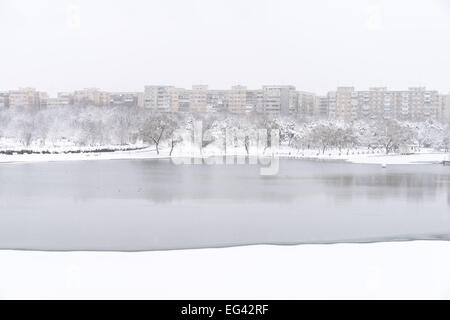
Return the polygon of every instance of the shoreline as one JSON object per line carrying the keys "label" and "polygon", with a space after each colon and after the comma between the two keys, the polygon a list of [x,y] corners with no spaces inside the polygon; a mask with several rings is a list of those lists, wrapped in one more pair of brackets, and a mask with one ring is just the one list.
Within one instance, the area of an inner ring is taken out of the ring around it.
{"label": "shoreline", "polygon": [[131,147],[116,147],[107,146],[103,147],[94,147],[82,149],[73,149],[57,151],[55,150],[49,150],[35,151],[37,150],[0,151],[0,164],[17,163],[55,162],[72,161],[116,160],[173,159],[174,158],[203,158],[231,156],[244,157],[270,157],[274,156],[283,159],[310,160],[338,160],[345,161],[349,163],[360,164],[389,165],[400,164],[404,165],[409,164],[441,164],[450,158],[448,153],[429,150],[425,150],[421,152],[406,155],[400,154],[392,154],[386,155],[379,152],[369,152],[355,151],[349,154],[332,150],[324,154],[320,154],[315,150],[300,151],[288,148],[280,148],[278,153],[271,155],[269,151],[267,154],[250,153],[250,156],[243,150],[237,149],[233,154],[225,154],[216,150],[207,150],[201,154],[192,152],[192,149],[177,151],[171,157],[169,149],[162,149],[158,155],[154,147],[137,146]]}

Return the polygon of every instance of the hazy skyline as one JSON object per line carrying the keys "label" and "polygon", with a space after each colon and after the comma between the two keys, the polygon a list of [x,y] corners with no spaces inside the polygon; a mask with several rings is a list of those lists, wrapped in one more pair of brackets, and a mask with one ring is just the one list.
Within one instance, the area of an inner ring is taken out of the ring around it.
{"label": "hazy skyline", "polygon": [[410,86],[425,86],[445,93],[450,91],[450,45],[448,39],[450,32],[450,3],[445,0],[399,0],[395,1],[379,0],[318,0],[314,1],[260,0],[239,1],[235,0],[159,0],[155,1],[73,0],[0,0],[1,71],[0,90],[26,86],[32,86],[51,93],[88,87],[98,87],[108,91],[123,90],[142,90],[144,85],[167,84],[188,88],[193,84],[209,84],[211,88],[224,89],[240,83],[254,89],[266,84],[291,84],[302,90],[312,91],[321,94],[338,86],[352,85],[362,89],[374,86],[387,86],[393,89],[404,89]]}

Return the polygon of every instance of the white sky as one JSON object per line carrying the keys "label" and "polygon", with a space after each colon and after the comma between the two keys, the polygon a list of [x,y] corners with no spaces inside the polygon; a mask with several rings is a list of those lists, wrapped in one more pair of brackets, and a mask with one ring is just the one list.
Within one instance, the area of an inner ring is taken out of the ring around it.
{"label": "white sky", "polygon": [[360,89],[382,85],[397,89],[420,85],[446,92],[450,92],[450,0],[176,0],[0,0],[0,91],[22,86],[32,86],[52,93],[86,87],[97,87],[107,90],[141,90],[145,84],[169,84],[189,88],[193,84],[206,83],[212,88],[224,89],[236,84],[243,84],[251,88],[258,88],[264,84],[294,84],[298,89],[324,93],[340,85],[353,85]]}

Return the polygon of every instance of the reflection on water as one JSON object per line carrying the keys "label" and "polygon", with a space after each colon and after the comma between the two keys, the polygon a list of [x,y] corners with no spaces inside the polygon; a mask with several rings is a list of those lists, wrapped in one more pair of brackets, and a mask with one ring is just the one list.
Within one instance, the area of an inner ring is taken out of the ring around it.
{"label": "reflection on water", "polygon": [[333,162],[281,160],[279,175],[264,177],[259,174],[259,165],[174,165],[168,160],[128,160],[119,161],[66,162],[0,165],[0,248],[46,249],[53,250],[75,249],[98,250],[141,250],[219,246],[260,243],[295,243],[386,240],[402,238],[415,239],[446,237],[450,233],[449,204],[450,168],[437,165],[391,165],[386,170],[376,165],[362,165]]}
{"label": "reflection on water", "polygon": [[394,172],[388,172],[385,174],[373,175],[369,174],[351,175],[334,175],[326,177],[322,177],[318,176],[319,179],[323,178],[322,182],[332,188],[341,188],[342,192],[338,194],[343,198],[350,200],[355,196],[359,197],[364,196],[370,199],[382,199],[390,197],[395,198],[404,197],[409,201],[415,201],[419,202],[425,199],[432,200],[440,193],[446,193],[448,200],[450,182],[447,175],[430,172],[420,172],[416,173],[406,172],[402,173]]}
{"label": "reflection on water", "polygon": [[274,176],[259,176],[259,167],[251,165],[175,165],[167,160],[134,161],[112,161],[61,163],[22,164],[0,166],[0,197],[5,198],[44,198],[70,198],[84,201],[102,198],[111,199],[143,199],[160,203],[187,200],[201,200],[260,201],[267,202],[294,201],[313,195],[321,194],[326,197],[350,201],[355,197],[372,199],[403,198],[413,201],[431,200],[441,193],[449,194],[450,178],[450,168],[433,165],[419,165],[391,166],[387,170],[375,165],[361,165],[336,162],[325,162],[290,160],[282,161],[280,173]]}

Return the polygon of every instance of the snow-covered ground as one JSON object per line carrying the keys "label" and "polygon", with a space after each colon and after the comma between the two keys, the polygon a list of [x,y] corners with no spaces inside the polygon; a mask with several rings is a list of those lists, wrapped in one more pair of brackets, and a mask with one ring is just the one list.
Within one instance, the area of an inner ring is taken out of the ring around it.
{"label": "snow-covered ground", "polygon": [[309,158],[343,160],[354,163],[369,164],[412,164],[435,163],[441,163],[444,161],[450,160],[448,153],[434,151],[429,149],[425,149],[413,154],[391,154],[387,155],[381,151],[373,153],[366,150],[355,150],[348,154],[345,152],[340,153],[339,151],[335,150],[321,154],[314,152],[295,153],[294,158]]}
{"label": "snow-covered ground", "polygon": [[0,251],[0,298],[85,299],[103,298],[108,299],[306,299],[354,299],[450,299],[450,242],[420,242],[286,246],[259,246],[218,249],[130,253],[70,252],[66,253],[10,251]]}
{"label": "snow-covered ground", "polygon": [[[343,160],[354,163],[375,164],[410,164],[433,163],[440,163],[445,160],[450,160],[448,153],[434,151],[430,149],[423,149],[413,154],[409,155],[392,154],[388,155],[384,154],[382,150],[372,151],[365,149],[354,149],[347,153],[347,151],[329,150],[324,153],[314,150],[308,150],[300,151],[286,147],[282,147],[275,155],[281,158],[308,159],[337,160]],[[88,148],[82,149],[83,153],[63,153],[66,151],[77,151],[81,149],[66,148],[59,150],[61,153],[43,154],[11,154],[13,155],[0,154],[0,163],[19,162],[73,161],[88,160],[108,160],[169,158],[170,149],[162,147],[159,156],[154,146],[140,150],[107,152],[91,152],[96,148]],[[215,155],[223,155],[219,150],[212,148],[207,148],[200,153],[193,152],[191,147],[176,148],[173,153],[173,157],[207,157]],[[242,156],[248,155],[244,148],[236,148],[235,153]],[[110,149],[118,147],[110,146],[98,147],[95,149],[108,148]],[[130,146],[127,148],[141,148],[142,144],[135,146]],[[263,155],[271,155],[270,149]]]}

